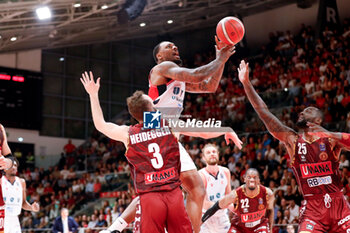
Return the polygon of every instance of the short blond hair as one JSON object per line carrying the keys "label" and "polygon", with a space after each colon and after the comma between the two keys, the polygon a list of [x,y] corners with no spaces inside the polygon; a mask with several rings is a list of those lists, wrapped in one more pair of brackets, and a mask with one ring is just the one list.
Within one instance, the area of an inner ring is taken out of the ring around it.
{"label": "short blond hair", "polygon": [[219,154],[219,147],[214,144],[210,143],[207,144],[206,143],[202,150],[204,156],[204,150],[205,152],[206,148],[210,147],[214,147],[217,151]]}

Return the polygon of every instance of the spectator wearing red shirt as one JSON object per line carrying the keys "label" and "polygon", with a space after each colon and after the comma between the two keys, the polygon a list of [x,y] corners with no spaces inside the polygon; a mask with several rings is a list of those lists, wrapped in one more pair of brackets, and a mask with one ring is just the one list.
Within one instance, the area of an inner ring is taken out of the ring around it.
{"label": "spectator wearing red shirt", "polygon": [[63,149],[64,149],[64,152],[68,155],[73,153],[76,148],[74,144],[73,145],[71,139],[69,139],[67,144],[65,145]]}

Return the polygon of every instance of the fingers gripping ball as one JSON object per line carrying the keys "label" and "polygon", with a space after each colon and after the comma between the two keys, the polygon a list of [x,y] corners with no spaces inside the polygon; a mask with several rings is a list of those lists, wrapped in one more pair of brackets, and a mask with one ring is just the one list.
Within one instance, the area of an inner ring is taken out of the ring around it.
{"label": "fingers gripping ball", "polygon": [[217,25],[216,29],[216,33],[219,39],[223,42],[228,45],[234,45],[240,42],[244,36],[245,32],[245,29],[243,24],[238,18],[229,16],[231,17],[226,17],[221,20],[220,21]]}

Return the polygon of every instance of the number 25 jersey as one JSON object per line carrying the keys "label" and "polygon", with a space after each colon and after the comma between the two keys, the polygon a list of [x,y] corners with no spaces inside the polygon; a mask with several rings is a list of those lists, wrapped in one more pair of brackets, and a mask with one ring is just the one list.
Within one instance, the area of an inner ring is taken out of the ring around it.
{"label": "number 25 jersey", "polygon": [[169,127],[162,127],[159,129],[143,129],[143,124],[139,124],[129,127],[129,138],[128,147],[125,155],[130,165],[132,178],[134,182],[135,189],[138,194],[157,191],[169,191],[181,185],[179,177],[180,171],[180,154],[178,142],[176,138],[171,131]]}
{"label": "number 25 jersey", "polygon": [[339,150],[338,146],[334,149],[328,138],[320,138],[312,142],[309,142],[303,139],[303,138],[300,134],[296,140],[294,156],[291,157],[291,166],[293,170],[301,191],[304,196],[323,195],[328,193],[339,192],[343,187],[341,180],[341,175],[339,169],[339,163],[338,156]]}

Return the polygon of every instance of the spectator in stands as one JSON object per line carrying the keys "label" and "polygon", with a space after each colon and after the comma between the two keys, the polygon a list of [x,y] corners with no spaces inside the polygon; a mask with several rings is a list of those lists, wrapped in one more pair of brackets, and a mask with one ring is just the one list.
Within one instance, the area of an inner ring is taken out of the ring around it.
{"label": "spectator in stands", "polygon": [[54,225],[52,229],[53,233],[60,233],[58,232],[65,233],[71,233],[69,232],[77,233],[78,231],[79,226],[77,222],[71,217],[69,217],[69,212],[67,208],[62,208],[61,211],[61,216],[56,218]]}
{"label": "spectator in stands", "polygon": [[72,140],[70,139],[69,139],[67,144],[65,145],[63,149],[66,155],[71,155],[74,151],[76,148],[74,144],[72,144]]}

